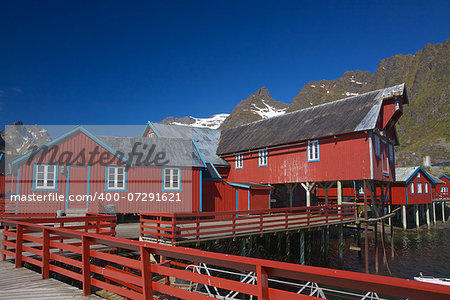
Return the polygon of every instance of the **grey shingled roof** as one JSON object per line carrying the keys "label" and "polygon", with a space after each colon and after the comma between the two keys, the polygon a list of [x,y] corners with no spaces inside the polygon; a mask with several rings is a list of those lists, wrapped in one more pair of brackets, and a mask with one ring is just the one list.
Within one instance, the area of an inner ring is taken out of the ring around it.
{"label": "grey shingled roof", "polygon": [[390,88],[382,89],[316,106],[255,122],[227,130],[223,131],[220,140],[217,152],[219,155],[273,146],[286,144],[323,137],[336,135],[358,131],[370,130],[375,128],[383,99],[395,96],[403,95],[405,92],[405,85],[401,84]]}
{"label": "grey shingled roof", "polygon": [[446,184],[443,181],[433,176],[424,170],[419,166],[415,166],[417,167],[396,167],[395,172],[395,181],[400,182],[406,182],[407,179],[419,169],[421,169],[425,176],[426,176],[435,184]]}
{"label": "grey shingled roof", "polygon": [[[141,137],[127,137],[105,136],[98,136],[99,139],[115,150],[125,154],[125,159],[128,159],[128,155],[132,150],[134,144],[139,142],[142,143],[137,149],[145,153],[144,156],[149,152],[142,151],[142,147],[145,143],[147,146],[146,150],[150,149],[152,145],[155,145],[155,152],[164,152],[168,161],[169,161],[166,166],[191,167],[204,167],[203,163],[191,140],[179,139],[171,139],[161,138],[153,139]],[[135,155],[131,163],[135,165],[137,161],[137,157]]]}
{"label": "grey shingled roof", "polygon": [[155,130],[156,130],[160,137],[165,138],[171,138],[194,139],[199,151],[201,154],[205,162],[213,164],[217,166],[227,166],[229,165],[226,161],[219,157],[216,153],[220,136],[221,134],[221,130],[219,130],[201,127],[195,127],[179,125],[172,125],[157,123],[151,123]]}
{"label": "grey shingled roof", "polygon": [[432,179],[433,180],[435,184],[445,184],[445,182],[434,176],[430,174],[429,174]]}
{"label": "grey shingled roof", "polygon": [[406,182],[406,180],[420,167],[416,166],[418,167],[396,167],[395,172],[395,181],[400,182]]}

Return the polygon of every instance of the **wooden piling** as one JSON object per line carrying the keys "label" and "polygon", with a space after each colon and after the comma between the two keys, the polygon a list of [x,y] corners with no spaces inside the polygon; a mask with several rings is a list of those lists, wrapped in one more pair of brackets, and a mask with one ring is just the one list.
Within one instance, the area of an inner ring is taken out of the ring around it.
{"label": "wooden piling", "polygon": [[300,234],[300,256],[299,263],[303,265],[305,264],[305,235],[304,231],[301,231]]}
{"label": "wooden piling", "polygon": [[375,244],[375,270],[377,274],[379,270],[378,257],[378,228],[377,223],[376,221],[374,226]]}
{"label": "wooden piling", "polygon": [[368,211],[367,202],[367,184],[366,180],[363,181],[364,185],[364,209],[365,229],[364,227],[365,233],[365,272],[368,273],[369,273],[369,253],[368,246],[369,248],[368,241],[368,224],[367,222],[368,218],[368,214],[367,209]]}

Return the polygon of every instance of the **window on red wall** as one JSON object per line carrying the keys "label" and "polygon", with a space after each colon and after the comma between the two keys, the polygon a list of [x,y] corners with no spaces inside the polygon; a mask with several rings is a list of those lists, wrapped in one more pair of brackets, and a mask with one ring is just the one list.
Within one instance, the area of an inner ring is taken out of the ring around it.
{"label": "window on red wall", "polygon": [[428,194],[428,183],[425,183],[425,193]]}
{"label": "window on red wall", "polygon": [[414,185],[413,181],[410,185],[411,190],[411,194],[414,194]]}
{"label": "window on red wall", "polygon": [[422,183],[417,183],[417,192],[418,194],[422,194]]}

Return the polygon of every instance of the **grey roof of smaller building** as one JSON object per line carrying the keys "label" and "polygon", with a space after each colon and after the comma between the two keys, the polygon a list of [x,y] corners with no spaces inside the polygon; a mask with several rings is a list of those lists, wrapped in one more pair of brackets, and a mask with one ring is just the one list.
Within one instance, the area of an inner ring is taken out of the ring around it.
{"label": "grey roof of smaller building", "polygon": [[396,167],[395,172],[395,181],[400,182],[406,182],[414,173],[420,169],[424,174],[426,176],[435,184],[446,184],[443,181],[435,177],[427,172],[422,168],[420,166],[416,166],[414,167]]}
{"label": "grey roof of smaller building", "polygon": [[420,168],[421,167],[415,166],[417,167],[396,167],[395,172],[395,181],[400,182],[406,182],[406,181],[416,170]]}
{"label": "grey roof of smaller building", "polygon": [[193,139],[195,142],[205,162],[211,163],[217,166],[226,166],[230,165],[226,161],[219,157],[216,153],[221,133],[221,130],[201,127],[197,127],[178,125],[171,125],[159,123],[151,123],[161,138],[172,138]]}
{"label": "grey roof of smaller building", "polygon": [[432,179],[433,180],[435,184],[445,184],[445,182],[434,176],[430,174],[429,174]]}
{"label": "grey roof of smaller building", "polygon": [[[146,156],[149,150],[154,144],[155,148],[154,153],[161,152],[165,154],[165,160],[169,161],[164,166],[189,167],[203,167],[204,165],[198,152],[193,145],[192,140],[180,139],[174,139],[158,138],[154,139],[141,137],[128,137],[106,136],[98,136],[99,139],[115,150],[125,154],[125,160],[129,158],[129,153],[133,150],[133,146],[138,143],[137,151],[144,153],[142,161]],[[133,166],[139,163],[137,155],[135,155],[131,162]],[[143,145],[148,145],[144,150]],[[152,158],[155,157],[153,153]]]}
{"label": "grey roof of smaller building", "polygon": [[401,84],[393,87],[374,91],[359,95],[319,105],[293,112],[229,129],[222,132],[217,152],[219,155],[239,152],[249,150],[260,149],[266,147],[288,144],[296,142],[359,131],[370,130],[374,129],[378,118],[383,100],[395,96],[405,95],[405,102],[407,102],[405,85]]}

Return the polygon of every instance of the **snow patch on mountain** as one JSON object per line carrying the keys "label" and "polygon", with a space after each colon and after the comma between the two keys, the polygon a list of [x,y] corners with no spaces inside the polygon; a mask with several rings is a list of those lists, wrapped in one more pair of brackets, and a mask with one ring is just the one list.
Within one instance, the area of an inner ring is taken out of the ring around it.
{"label": "snow patch on mountain", "polygon": [[217,114],[207,118],[198,118],[190,116],[189,119],[190,119],[189,123],[187,123],[176,121],[171,122],[168,124],[179,125],[189,126],[196,127],[205,127],[213,129],[216,129],[220,127],[220,126],[225,120],[229,115],[230,114]]}
{"label": "snow patch on mountain", "polygon": [[252,111],[252,112],[259,115],[262,119],[267,119],[276,116],[284,114],[286,112],[287,108],[278,109],[266,103],[264,99],[261,99],[261,101],[264,106],[265,107],[260,107],[255,104],[252,104],[252,108],[255,108],[250,110]]}

